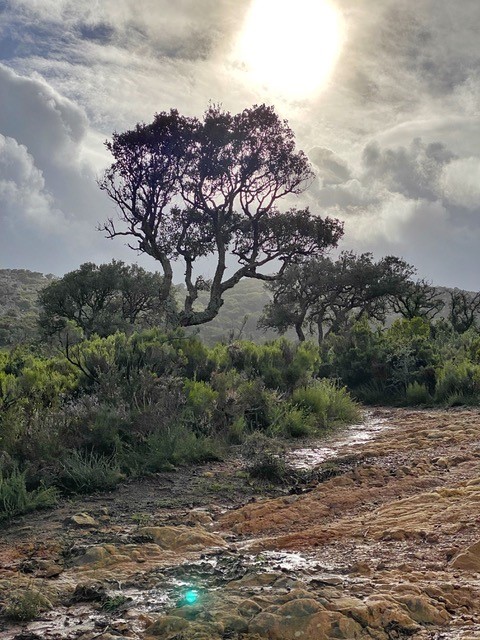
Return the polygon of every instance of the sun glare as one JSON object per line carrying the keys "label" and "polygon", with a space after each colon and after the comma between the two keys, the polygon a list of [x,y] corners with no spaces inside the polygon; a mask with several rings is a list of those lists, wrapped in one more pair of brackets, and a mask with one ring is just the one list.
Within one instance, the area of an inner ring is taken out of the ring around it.
{"label": "sun glare", "polygon": [[332,72],[340,52],[343,38],[343,29],[341,15],[328,0],[252,0],[252,4],[247,14],[246,21],[235,48],[235,59],[250,76],[252,81],[276,93],[292,99],[301,99],[313,95],[326,84]]}

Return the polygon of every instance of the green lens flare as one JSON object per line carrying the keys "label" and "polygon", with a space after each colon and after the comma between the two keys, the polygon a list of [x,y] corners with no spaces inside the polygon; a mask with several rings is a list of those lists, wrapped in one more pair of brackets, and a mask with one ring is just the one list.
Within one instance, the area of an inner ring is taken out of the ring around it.
{"label": "green lens flare", "polygon": [[194,604],[198,599],[199,595],[197,590],[191,589],[185,593],[185,602],[188,604]]}

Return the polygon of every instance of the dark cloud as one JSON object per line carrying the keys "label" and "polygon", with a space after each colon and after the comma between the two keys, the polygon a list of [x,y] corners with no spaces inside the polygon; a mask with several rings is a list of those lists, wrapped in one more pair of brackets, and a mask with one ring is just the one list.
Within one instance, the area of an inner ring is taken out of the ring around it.
{"label": "dark cloud", "polygon": [[437,200],[443,168],[454,159],[455,155],[440,142],[425,144],[418,138],[413,140],[408,148],[404,147],[393,149],[381,149],[378,143],[372,142],[365,147],[362,158],[366,171],[363,180],[370,181],[375,180],[380,182],[390,191],[400,193],[411,199],[418,199]]}
{"label": "dark cloud", "polygon": [[317,174],[324,184],[338,184],[347,181],[351,176],[351,172],[346,162],[336,155],[332,150],[320,147],[315,147],[309,151],[308,156],[317,168]]}

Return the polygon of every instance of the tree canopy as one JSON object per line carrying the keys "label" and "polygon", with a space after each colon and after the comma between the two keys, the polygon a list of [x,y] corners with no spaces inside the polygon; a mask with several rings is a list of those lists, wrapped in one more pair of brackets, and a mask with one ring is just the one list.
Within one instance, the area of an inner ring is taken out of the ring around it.
{"label": "tree canopy", "polygon": [[[81,329],[86,337],[96,334],[106,336],[114,333],[118,330],[128,331],[132,329],[157,324],[166,311],[165,304],[161,305],[159,301],[158,292],[164,282],[158,273],[151,273],[136,265],[126,265],[120,260],[98,266],[92,263],[86,263],[45,287],[38,297],[41,309],[40,324],[46,335],[53,335],[61,331],[69,320]],[[174,306],[173,300],[169,300],[170,306]]]}
{"label": "tree canopy", "polygon": [[383,321],[386,312],[389,299],[403,290],[414,269],[401,259],[391,256],[386,257],[375,263],[370,252],[358,255],[351,251],[345,251],[334,261],[328,257],[314,258],[302,264],[289,266],[279,280],[269,285],[273,295],[273,301],[266,306],[259,324],[266,328],[273,328],[283,334],[289,327],[294,327],[298,337],[301,341],[305,340],[305,330],[317,333],[320,343],[329,332],[335,333],[345,330],[349,325],[365,316]]}
{"label": "tree canopy", "polygon": [[[272,107],[263,105],[250,107],[235,115],[213,105],[207,109],[202,120],[181,115],[175,110],[157,114],[151,124],[137,124],[134,129],[121,133],[114,133],[111,141],[105,144],[115,159],[100,181],[100,186],[117,206],[121,225],[109,219],[103,228],[109,237],[126,236],[134,249],[152,256],[160,263],[164,278],[159,298],[166,300],[173,286],[173,262],[183,261],[187,294],[182,311],[177,312],[176,323],[182,327],[201,324],[214,318],[223,304],[223,294],[244,278],[274,280],[291,264],[297,264],[337,244],[344,230],[339,220],[314,216],[308,209],[279,211],[277,204],[284,197],[299,194],[306,189],[314,175],[306,154],[295,149],[294,135],[287,122],[279,118]],[[214,263],[213,277],[209,280],[200,272],[199,263],[205,258]],[[202,310],[194,306],[200,291],[208,291],[208,298]],[[277,268],[276,273],[266,275],[266,266]]]}

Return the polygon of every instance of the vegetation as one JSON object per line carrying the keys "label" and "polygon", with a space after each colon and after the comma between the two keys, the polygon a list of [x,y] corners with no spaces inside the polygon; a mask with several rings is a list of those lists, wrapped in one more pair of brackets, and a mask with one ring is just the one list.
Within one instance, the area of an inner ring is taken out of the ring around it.
{"label": "vegetation", "polygon": [[409,279],[415,269],[400,259],[390,256],[375,263],[371,254],[366,253],[359,255],[349,251],[340,254],[339,258],[335,261],[328,257],[316,257],[301,264],[289,266],[278,280],[271,284],[272,300],[266,307],[260,322],[261,326],[275,329],[282,334],[290,327],[294,327],[298,338],[301,342],[306,339],[305,333],[316,334],[320,345],[329,332],[337,334],[346,330],[355,322],[364,317],[384,321],[391,302],[402,296],[411,283]]}
{"label": "vegetation", "polygon": [[54,281],[54,276],[21,269],[0,269],[0,347],[12,347],[21,342],[30,342],[38,337],[38,328],[37,324],[38,314],[38,294],[48,283]]}
{"label": "vegetation", "polygon": [[[122,478],[171,469],[180,464],[192,464],[222,458],[231,446],[240,444],[250,435],[256,433],[280,439],[318,434],[325,427],[357,418],[357,408],[346,392],[330,382],[314,382],[320,362],[318,350],[313,343],[294,344],[283,338],[262,345],[241,341],[207,347],[195,336],[188,336],[182,330],[166,331],[152,329],[127,335],[121,332],[104,337],[94,335],[71,344],[61,353],[44,355],[22,346],[0,354],[0,428],[2,456],[0,460],[3,476],[0,488],[4,516],[9,516],[52,503],[59,491],[81,493],[113,489]],[[301,391],[321,394],[326,407],[302,402]]]}
{"label": "vegetation", "polygon": [[48,598],[35,588],[28,588],[22,589],[9,594],[7,601],[4,606],[2,612],[5,617],[18,622],[28,622],[37,618],[42,613],[51,609],[52,605]]}
{"label": "vegetation", "polygon": [[106,336],[119,331],[131,332],[136,328],[158,326],[169,309],[175,309],[175,303],[173,299],[166,300],[163,306],[159,302],[158,293],[164,282],[158,273],[149,273],[137,265],[126,265],[120,261],[114,261],[98,266],[92,263],[85,263],[79,268],[52,282],[40,292],[39,301],[41,312],[39,322],[46,336],[50,336],[61,333],[69,323],[78,329],[87,337],[94,335]]}
{"label": "vegetation", "polygon": [[[360,420],[359,402],[403,405],[472,404],[480,402],[480,294],[436,289],[427,282],[413,279],[415,268],[392,255],[375,261],[372,255],[343,251],[335,261],[324,254],[343,236],[341,223],[293,209],[281,214],[276,205],[285,196],[301,193],[312,176],[307,156],[295,150],[293,133],[271,108],[260,105],[233,116],[212,105],[202,121],[173,112],[157,114],[153,123],[114,136],[107,146],[115,159],[99,184],[119,207],[122,229],[109,220],[104,227],[110,237],[125,235],[136,242],[136,249],[157,259],[162,275],[116,261],[104,265],[86,264],[60,278],[23,271],[0,271],[0,519],[53,504],[60,493],[79,493],[113,489],[121,479],[223,458],[231,447],[242,445],[250,476],[282,484],[291,475],[282,453],[286,439],[321,436],[327,428]],[[245,337],[254,329],[248,312],[257,317],[264,306],[260,326],[283,336],[258,345]],[[184,260],[185,285],[181,290],[173,285],[173,261]],[[198,262],[208,257],[215,265],[211,282],[197,272]],[[12,616],[29,616],[32,595],[13,607]],[[283,334],[290,330],[299,340],[289,341]],[[275,264],[278,272],[266,275],[266,268]],[[267,291],[259,286],[261,280],[270,283]]]}
{"label": "vegetation", "polygon": [[0,520],[41,508],[49,507],[55,505],[58,495],[58,491],[53,487],[46,488],[42,486],[32,490],[27,489],[25,472],[20,472],[15,468],[8,474],[4,476],[1,472],[0,475]]}

